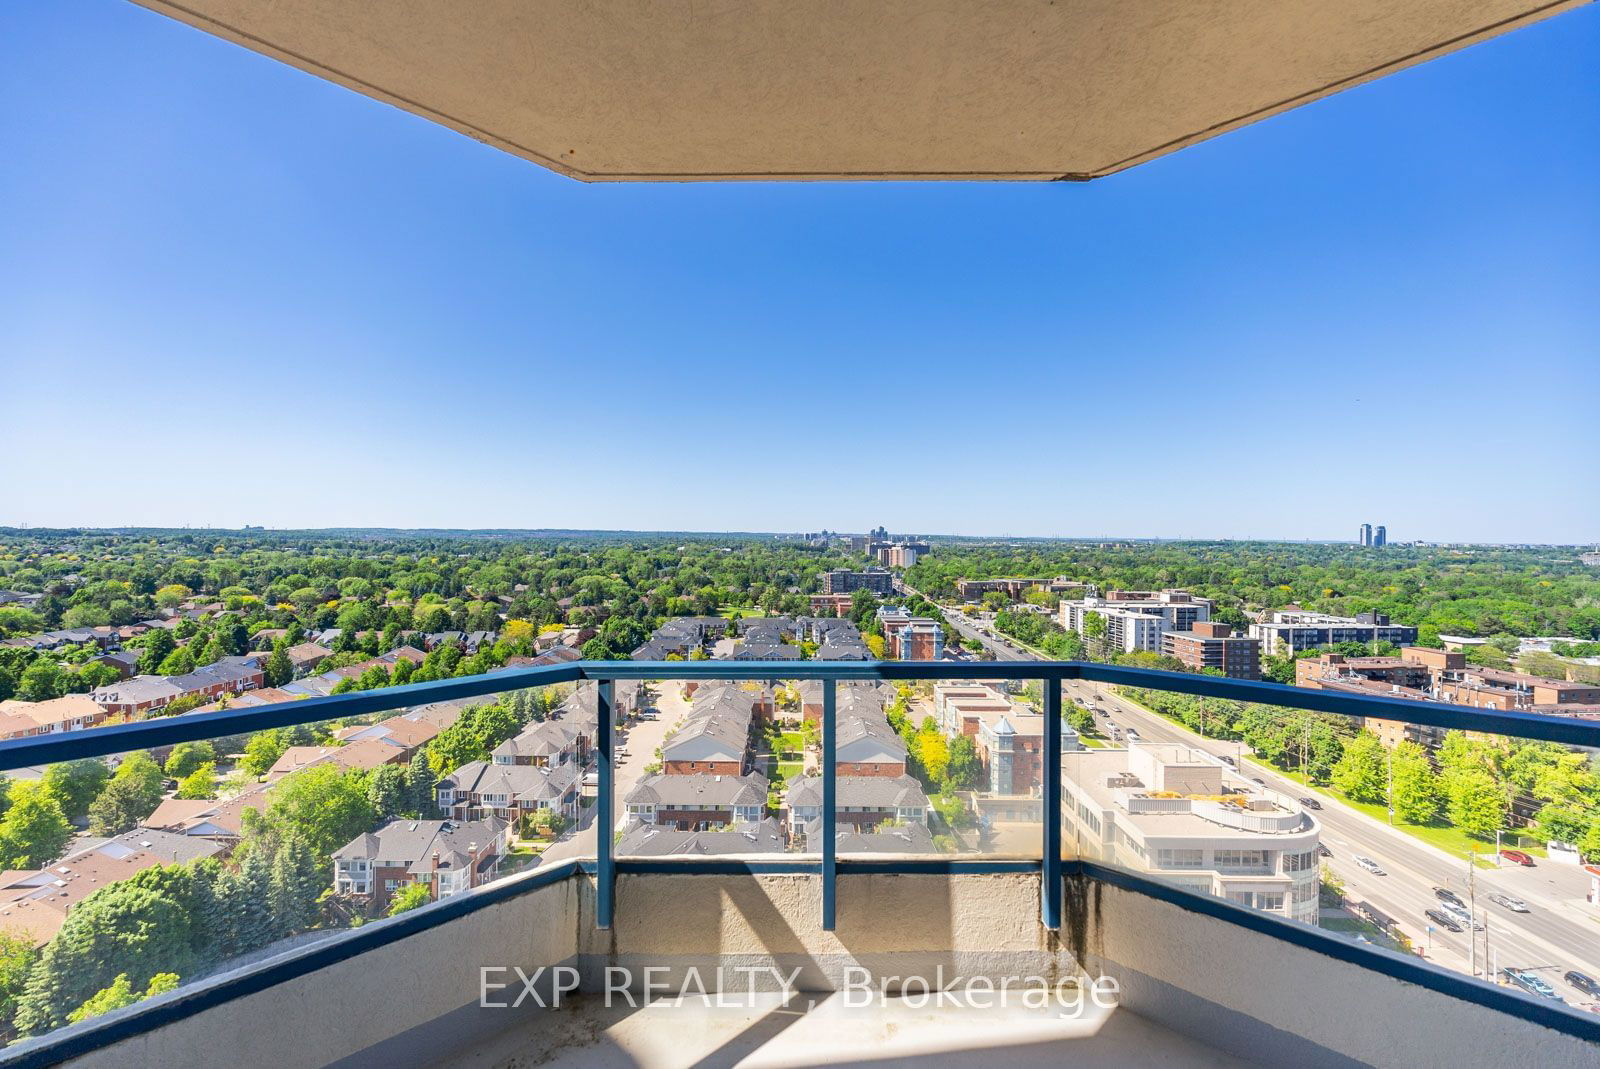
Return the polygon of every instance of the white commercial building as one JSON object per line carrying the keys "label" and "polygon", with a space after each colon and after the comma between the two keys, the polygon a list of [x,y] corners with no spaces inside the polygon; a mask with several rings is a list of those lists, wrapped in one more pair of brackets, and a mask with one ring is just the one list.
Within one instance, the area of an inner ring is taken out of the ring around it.
{"label": "white commercial building", "polygon": [[1155,875],[1174,884],[1311,924],[1318,922],[1320,824],[1308,811],[1267,788],[1239,780],[1215,757],[1184,745],[1134,743],[1126,749],[1101,749],[1062,753],[1064,842],[1081,857]]}

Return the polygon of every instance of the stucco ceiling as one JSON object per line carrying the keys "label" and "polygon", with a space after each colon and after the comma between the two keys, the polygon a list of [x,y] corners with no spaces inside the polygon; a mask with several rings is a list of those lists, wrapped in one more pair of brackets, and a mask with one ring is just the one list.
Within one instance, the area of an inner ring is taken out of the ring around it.
{"label": "stucco ceiling", "polygon": [[572,0],[137,0],[146,6],[575,178],[590,181],[880,179],[1079,180],[1104,176],[1251,122],[1576,6],[1578,0],[1541,4],[1520,0]]}

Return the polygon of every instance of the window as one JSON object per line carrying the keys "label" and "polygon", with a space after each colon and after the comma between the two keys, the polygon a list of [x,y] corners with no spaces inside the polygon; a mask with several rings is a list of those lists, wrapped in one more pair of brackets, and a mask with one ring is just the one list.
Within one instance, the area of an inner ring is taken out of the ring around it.
{"label": "window", "polygon": [[1156,867],[1163,869],[1198,869],[1204,867],[1204,851],[1200,849],[1185,849],[1161,848],[1156,851]]}
{"label": "window", "polygon": [[1215,867],[1219,870],[1263,870],[1270,867],[1270,852],[1259,850],[1245,850],[1224,849],[1215,851]]}

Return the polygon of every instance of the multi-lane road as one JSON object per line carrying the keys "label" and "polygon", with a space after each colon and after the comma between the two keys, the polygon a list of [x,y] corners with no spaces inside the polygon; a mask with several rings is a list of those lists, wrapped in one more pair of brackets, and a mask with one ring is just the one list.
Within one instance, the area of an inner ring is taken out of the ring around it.
{"label": "multi-lane road", "polygon": [[[1468,862],[1449,855],[1323,795],[1317,816],[1323,826],[1323,842],[1334,855],[1327,862],[1352,895],[1392,918],[1427,957],[1445,966],[1469,972],[1475,961],[1478,975],[1493,976],[1502,968],[1532,969],[1572,1005],[1590,1005],[1597,1000],[1567,985],[1562,975],[1574,968],[1600,980],[1600,912],[1583,900],[1587,879],[1578,871],[1541,861],[1538,868],[1476,869],[1469,880]],[[1237,742],[1204,738],[1115,695],[1110,688],[1074,681],[1067,684],[1067,699],[1104,710],[1098,722],[1134,728],[1144,741],[1182,743],[1238,762],[1241,772],[1290,797],[1308,797],[1306,788],[1276,774],[1270,766],[1252,761]],[[1476,902],[1476,915],[1485,926],[1471,947],[1468,932],[1453,933],[1427,920],[1423,911],[1438,907],[1437,886]],[[997,635],[982,621],[946,609],[946,619],[964,637],[977,640],[998,659],[1042,659],[1037,655]],[[1517,914],[1488,901],[1494,891],[1525,901],[1532,912]],[[1357,854],[1373,858],[1387,875],[1371,874],[1354,861]]]}

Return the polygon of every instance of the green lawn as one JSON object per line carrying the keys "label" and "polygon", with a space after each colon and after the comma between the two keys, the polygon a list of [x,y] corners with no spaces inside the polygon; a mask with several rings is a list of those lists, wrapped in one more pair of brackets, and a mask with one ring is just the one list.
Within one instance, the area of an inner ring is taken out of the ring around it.
{"label": "green lawn", "polygon": [[[1392,827],[1456,857],[1466,860],[1475,850],[1477,857],[1477,865],[1481,868],[1495,868],[1493,842],[1475,839],[1450,825],[1420,825],[1407,823],[1397,818]],[[1254,761],[1259,765],[1316,793],[1333,799],[1382,823],[1389,823],[1386,805],[1352,801],[1333,788],[1311,784],[1303,773],[1280,769],[1261,761]]]}
{"label": "green lawn", "polygon": [[724,618],[731,618],[734,613],[738,614],[740,618],[765,617],[767,614],[765,609],[758,607],[731,607],[722,609],[716,614]]}
{"label": "green lawn", "polygon": [[778,774],[786,781],[799,776],[803,773],[803,761],[779,761],[776,766]]}

